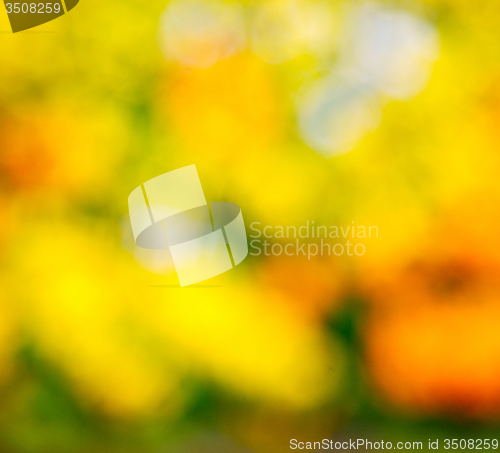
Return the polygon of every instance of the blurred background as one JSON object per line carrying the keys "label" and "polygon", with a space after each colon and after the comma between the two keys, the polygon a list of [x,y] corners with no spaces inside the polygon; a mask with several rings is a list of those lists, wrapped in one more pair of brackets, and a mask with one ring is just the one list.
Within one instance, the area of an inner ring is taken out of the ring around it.
{"label": "blurred background", "polygon": [[[358,438],[396,442],[451,438],[495,438],[500,435],[500,193],[500,5],[497,0],[423,0],[386,2],[302,0],[235,1],[202,0],[84,0],[62,19],[13,35],[5,12],[0,12],[0,451],[16,453],[67,452],[276,453],[289,451],[290,438],[306,441]],[[377,225],[380,237],[365,240],[365,255],[315,257],[249,256],[239,267],[202,285],[180,289],[168,255],[136,248],[131,234],[126,198],[142,182],[190,163],[197,166],[207,200],[237,202],[247,224],[276,225]]]}

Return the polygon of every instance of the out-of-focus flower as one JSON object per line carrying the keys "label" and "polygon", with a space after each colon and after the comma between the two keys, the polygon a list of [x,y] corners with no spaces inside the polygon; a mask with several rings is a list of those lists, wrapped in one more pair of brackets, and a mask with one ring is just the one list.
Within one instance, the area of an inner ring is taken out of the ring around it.
{"label": "out-of-focus flower", "polygon": [[269,151],[269,147],[279,136],[283,121],[279,113],[277,92],[266,65],[254,57],[247,55],[242,55],[219,63],[208,69],[179,72],[174,78],[170,86],[169,113],[172,121],[185,147],[189,148],[196,153],[197,163],[201,160],[212,166],[221,165],[226,169],[236,161],[255,160],[258,155]]}
{"label": "out-of-focus flower", "polygon": [[160,45],[167,59],[189,67],[204,68],[211,66],[221,59],[225,59],[238,53],[246,47],[246,34],[243,14],[241,5],[220,0],[201,1],[197,0],[173,0],[168,5],[161,18],[159,35]]}
{"label": "out-of-focus flower", "polygon": [[21,121],[3,117],[1,122],[0,145],[0,171],[3,177],[3,184],[15,188],[28,188],[38,187],[47,183],[50,177],[54,164],[50,155],[49,146],[45,137],[43,137],[42,128],[32,119]]}
{"label": "out-of-focus flower", "polygon": [[[397,238],[397,248],[390,241],[388,237],[398,234],[397,228],[384,232],[385,226],[381,230],[381,240],[375,248],[375,253],[359,263],[358,287],[367,298],[378,305],[402,305],[407,298],[406,293],[418,287],[420,291],[433,290],[438,284],[437,279],[446,277],[448,267],[452,272],[456,263],[462,263],[471,270],[463,276],[470,276],[475,283],[481,283],[481,287],[491,286],[495,282],[496,275],[500,275],[500,237],[495,227],[500,203],[500,197],[491,192],[478,192],[468,197],[464,196],[453,206],[443,208],[443,216],[438,220],[422,222],[415,230],[409,229],[411,222],[415,223],[418,219],[417,213],[401,224],[401,238]],[[384,253],[383,249],[385,243],[391,249]],[[405,248],[402,238],[408,243]],[[425,215],[420,215],[422,221]]]}
{"label": "out-of-focus flower", "polygon": [[393,9],[377,3],[363,3],[353,11],[351,19],[346,21],[341,49],[339,65],[353,83],[357,82],[362,86],[368,86],[391,97],[399,99],[407,99],[421,92],[428,83],[434,62],[438,59],[440,48],[438,32],[430,23],[406,11]]}
{"label": "out-of-focus flower", "polygon": [[144,329],[134,321],[132,306],[142,298],[135,285],[137,280],[131,277],[141,275],[140,269],[131,261],[133,268],[128,268],[125,261],[120,259],[120,254],[102,239],[103,235],[96,230],[90,232],[53,221],[48,225],[39,223],[34,231],[21,230],[29,239],[17,244],[15,269],[16,277],[10,284],[10,290],[22,300],[23,315],[29,333],[42,353],[65,372],[84,404],[118,417],[135,417],[150,414],[165,403],[179,403],[177,369],[159,355],[153,360],[144,345],[149,341],[137,334]]}
{"label": "out-of-focus flower", "polygon": [[[476,224],[449,221],[441,223],[434,236],[423,245],[419,254],[407,259],[406,264],[383,269],[378,278],[373,278],[368,294],[375,303],[366,334],[366,348],[369,367],[376,382],[391,401],[408,410],[429,414],[438,414],[456,417],[487,417],[500,412],[500,366],[496,358],[500,353],[500,332],[497,327],[500,320],[500,284],[500,257],[498,253],[498,236],[491,228],[492,224],[472,215],[469,220],[478,219]],[[454,220],[466,220],[460,213]]]}
{"label": "out-of-focus flower", "polygon": [[337,17],[330,4],[326,2],[297,0],[271,0],[273,1],[260,2],[253,7],[253,13],[250,17],[250,26],[251,50],[265,61],[272,64],[284,62],[305,53],[315,54],[319,56],[329,56],[334,52],[337,42],[337,32],[338,28]]}
{"label": "out-of-focus flower", "polygon": [[280,303],[270,298],[279,298],[277,294],[268,294],[260,288],[243,283],[230,287],[194,287],[188,290],[153,288],[148,293],[149,310],[140,313],[156,332],[160,332],[167,344],[175,344],[178,353],[198,372],[253,400],[273,404],[277,403],[291,409],[308,409],[322,404],[336,396],[339,389],[339,378],[343,375],[344,363],[342,349],[334,341],[325,337],[323,333],[288,310],[286,301]]}
{"label": "out-of-focus flower", "polygon": [[[478,293],[450,298],[446,301],[435,299],[427,293],[406,295],[406,302],[411,302],[411,306],[394,307],[373,317],[366,336],[367,354],[370,369],[377,384],[391,401],[407,410],[430,414],[439,414],[454,417],[486,417],[500,413],[500,366],[498,360],[500,353],[500,333],[498,327],[500,320],[499,293],[498,288],[488,293]],[[449,281],[452,285],[458,282]],[[408,292],[415,291],[408,288]]]}
{"label": "out-of-focus flower", "polygon": [[381,116],[381,105],[376,95],[368,90],[345,83],[332,77],[328,77],[317,82],[311,87],[304,90],[297,103],[297,110],[300,134],[305,142],[315,150],[326,157],[337,155],[350,151],[356,146],[367,133],[373,130],[378,126]]}
{"label": "out-of-focus flower", "polygon": [[15,115],[5,115],[0,123],[0,173],[3,178],[3,184],[17,190],[54,189],[65,192],[93,192],[98,185],[108,184],[108,180],[119,159],[118,151],[123,141],[121,134],[124,130],[124,125],[114,113],[106,109],[96,112],[75,112],[62,106],[51,106],[50,110],[34,109],[29,113],[25,112]]}

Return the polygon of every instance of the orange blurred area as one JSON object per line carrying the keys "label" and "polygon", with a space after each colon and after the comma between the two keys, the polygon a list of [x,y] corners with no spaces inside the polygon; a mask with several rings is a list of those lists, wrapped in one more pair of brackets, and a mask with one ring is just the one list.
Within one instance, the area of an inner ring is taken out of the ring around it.
{"label": "orange blurred area", "polygon": [[477,294],[472,297],[457,296],[445,301],[431,299],[427,293],[416,297],[403,306],[382,310],[371,318],[366,337],[368,367],[375,381],[385,396],[397,405],[412,412],[447,416],[458,420],[471,417],[475,419],[497,419],[500,406],[500,391],[499,384],[500,370],[497,359],[500,346],[500,335],[497,328],[500,317],[498,302],[498,292]]}
{"label": "orange blurred area", "polygon": [[259,284],[265,285],[266,290],[286,297],[289,304],[288,309],[297,313],[301,319],[319,322],[337,309],[341,303],[343,293],[347,291],[343,270],[331,260],[309,260],[304,257],[272,256],[264,260],[259,268],[257,277]]}
{"label": "orange blurred area", "polygon": [[220,62],[207,69],[179,70],[168,82],[169,119],[179,135],[179,139],[195,159],[203,158],[210,165],[230,168],[241,161],[259,159],[266,154],[271,153],[283,134],[284,120],[275,80],[269,67],[249,53]]}
{"label": "orange blurred area", "polygon": [[35,106],[26,107],[23,112],[5,116],[1,123],[0,145],[4,151],[0,157],[0,170],[5,188],[20,191],[49,189],[69,194],[90,191],[110,176],[118,158],[117,153],[121,141],[119,127],[117,123],[120,119],[108,114],[104,109],[98,112],[84,112],[61,106],[53,105],[41,110]]}

